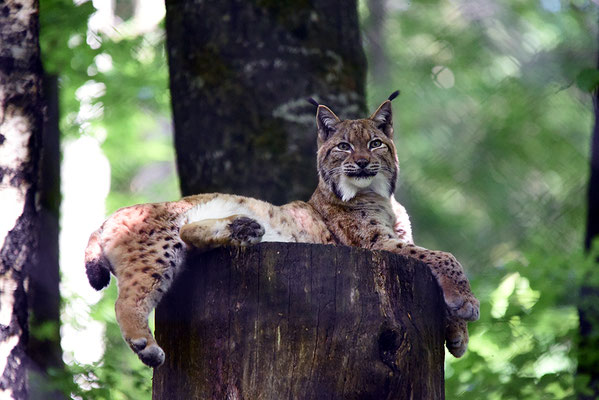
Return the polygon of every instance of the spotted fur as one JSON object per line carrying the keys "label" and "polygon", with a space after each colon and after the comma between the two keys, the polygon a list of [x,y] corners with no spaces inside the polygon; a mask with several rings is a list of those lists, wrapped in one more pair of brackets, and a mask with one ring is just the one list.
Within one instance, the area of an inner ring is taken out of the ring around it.
{"label": "spotted fur", "polygon": [[116,305],[116,317],[126,342],[145,364],[155,367],[163,363],[165,354],[157,344],[148,326],[148,315],[153,310],[178,274],[188,249],[194,247],[198,251],[205,251],[224,245],[246,246],[263,241],[277,241],[334,244],[333,238],[315,210],[307,203],[295,202],[279,207],[252,198],[221,194],[204,194],[184,198],[175,202],[136,205],[118,210],[90,237],[85,256],[87,273],[91,286],[98,290],[108,285],[111,271],[117,278],[118,294]]}
{"label": "spotted fur", "polygon": [[91,235],[85,255],[87,273],[91,286],[99,290],[108,285],[111,271],[117,278],[118,296],[116,303],[116,316],[125,341],[146,365],[155,367],[163,363],[165,355],[148,328],[148,315],[153,310],[178,274],[188,250],[205,251],[225,245],[245,246],[264,241],[340,244],[393,252],[420,259],[429,266],[442,288],[447,306],[446,344],[450,352],[458,358],[465,352],[468,340],[466,321],[478,319],[479,304],[472,294],[462,268],[451,254],[426,250],[413,244],[409,218],[405,210],[393,197],[399,167],[394,143],[390,101],[388,100],[368,119],[342,121],[327,107],[319,106],[317,114],[318,136],[318,163],[319,185],[308,203],[297,201],[280,207],[252,198],[222,194],[204,194],[187,197],[175,202],[136,205],[118,210],[96,231]]}

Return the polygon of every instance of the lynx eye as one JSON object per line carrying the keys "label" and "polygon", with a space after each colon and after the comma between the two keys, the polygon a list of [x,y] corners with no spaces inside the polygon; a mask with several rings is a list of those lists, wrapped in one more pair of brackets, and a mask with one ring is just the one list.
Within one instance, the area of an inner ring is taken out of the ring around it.
{"label": "lynx eye", "polygon": [[337,145],[338,150],[347,151],[351,150],[351,148],[350,144],[345,142],[342,142]]}
{"label": "lynx eye", "polygon": [[374,139],[376,140],[372,140],[369,144],[369,148],[372,149],[380,147],[383,145],[382,141],[378,139]]}

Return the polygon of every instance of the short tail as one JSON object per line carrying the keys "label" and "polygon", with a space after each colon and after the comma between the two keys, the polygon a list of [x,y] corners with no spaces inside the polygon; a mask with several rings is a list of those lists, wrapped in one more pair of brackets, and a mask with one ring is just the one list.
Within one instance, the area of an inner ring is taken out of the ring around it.
{"label": "short tail", "polygon": [[90,284],[95,290],[100,290],[108,285],[110,281],[110,266],[109,262],[104,255],[102,248],[100,244],[101,239],[100,234],[101,227],[91,235],[85,251],[85,261],[86,273]]}

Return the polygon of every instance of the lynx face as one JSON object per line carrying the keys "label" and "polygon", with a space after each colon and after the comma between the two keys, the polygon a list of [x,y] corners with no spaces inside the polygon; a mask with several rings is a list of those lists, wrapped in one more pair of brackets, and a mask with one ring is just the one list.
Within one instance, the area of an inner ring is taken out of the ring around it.
{"label": "lynx face", "polygon": [[370,118],[366,119],[341,121],[332,111],[325,106],[319,106],[317,116],[319,136],[318,141],[318,170],[322,179],[329,189],[339,198],[344,201],[349,201],[358,193],[364,191],[371,191],[387,198],[394,192],[395,184],[399,170],[395,146],[393,142],[393,132],[390,102],[386,100]]}

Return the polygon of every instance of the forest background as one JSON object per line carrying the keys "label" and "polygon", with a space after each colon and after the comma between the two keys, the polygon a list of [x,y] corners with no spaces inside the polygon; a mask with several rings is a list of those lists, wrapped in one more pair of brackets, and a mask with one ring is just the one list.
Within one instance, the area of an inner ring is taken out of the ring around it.
{"label": "forest background", "polygon": [[[367,90],[368,106],[371,111],[395,89],[403,91],[394,107],[401,173],[397,196],[410,212],[416,241],[421,246],[451,251],[465,265],[475,293],[481,301],[481,320],[470,325],[470,349],[462,359],[446,358],[446,396],[450,399],[511,399],[572,398],[586,384],[583,377],[576,375],[579,289],[593,263],[584,257],[585,209],[593,112],[590,93],[596,83],[597,5],[589,0],[436,1],[366,0],[359,2],[363,42],[369,61]],[[82,256],[87,237],[116,208],[142,202],[174,200],[180,196],[175,165],[165,49],[164,4],[154,0],[87,1],[43,0],[40,5],[42,59],[46,73],[58,76],[62,164],[60,257],[61,273],[61,342],[66,368],[55,368],[47,384],[76,397],[102,399],[151,398],[151,370],[143,366],[122,340],[114,318],[115,282],[101,297],[85,281]],[[54,328],[44,325],[32,328],[31,335],[40,338],[51,336]]]}

